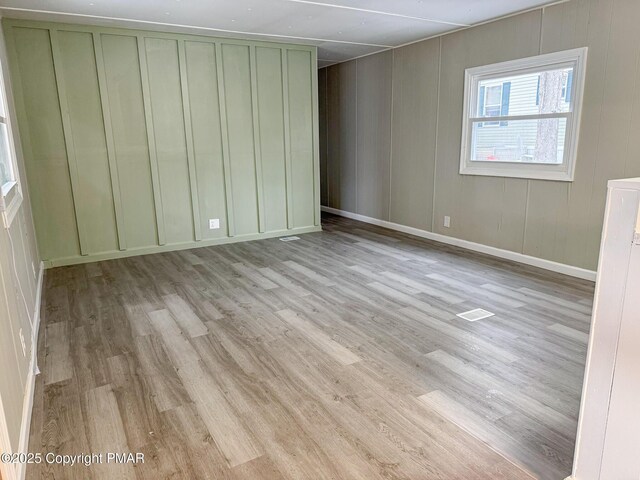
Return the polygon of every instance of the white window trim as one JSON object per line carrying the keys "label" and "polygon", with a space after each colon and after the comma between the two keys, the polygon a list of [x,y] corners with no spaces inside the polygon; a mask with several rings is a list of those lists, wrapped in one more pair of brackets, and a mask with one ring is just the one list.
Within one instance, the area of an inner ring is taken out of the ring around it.
{"label": "white window trim", "polygon": [[[459,173],[465,175],[477,175],[565,181],[573,181],[574,177],[579,135],[587,56],[587,47],[519,59],[490,65],[465,69],[464,101],[460,165]],[[491,121],[520,120],[550,117],[554,118],[563,117],[567,118],[567,122],[563,163],[558,165],[512,162],[480,162],[471,160],[472,123],[481,120],[470,116],[477,108],[477,86],[480,81],[507,76],[511,76],[560,68],[564,66],[572,66],[574,70],[572,90],[573,110],[569,112],[556,114],[521,115],[497,117],[489,117]]]}
{"label": "white window trim", "polygon": [[[0,210],[2,213],[3,224],[6,229],[9,229],[16,215],[19,210],[23,200],[23,197],[19,183],[17,179],[2,186],[2,193],[0,197]],[[7,204],[7,199],[9,200]]]}
{"label": "white window trim", "polygon": [[5,109],[5,116],[0,116],[0,122],[6,125],[9,154],[12,163],[13,181],[0,186],[0,210],[4,226],[7,230],[11,225],[22,203],[23,198],[19,174],[19,171],[14,141],[9,102],[7,90],[9,85],[8,72],[5,61],[5,52],[3,47],[0,55],[2,56],[0,64],[0,94],[4,103]]}

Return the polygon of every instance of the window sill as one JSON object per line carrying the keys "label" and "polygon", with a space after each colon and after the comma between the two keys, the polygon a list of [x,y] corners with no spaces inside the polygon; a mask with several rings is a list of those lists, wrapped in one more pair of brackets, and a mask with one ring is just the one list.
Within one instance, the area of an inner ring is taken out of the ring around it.
{"label": "window sill", "polygon": [[10,194],[13,189],[17,186],[17,182],[13,181],[4,184],[0,189],[3,198],[7,198]]}
{"label": "window sill", "polygon": [[19,188],[17,182],[8,182],[0,188],[2,196],[0,198],[0,210],[2,213],[3,224],[6,229],[9,229],[22,203],[23,198]]}
{"label": "window sill", "polygon": [[514,164],[504,163],[500,165],[484,165],[480,166],[464,164],[458,172],[462,175],[468,175],[515,178],[541,180],[573,182],[573,171],[567,171],[567,165],[558,165],[559,169],[543,169],[530,166],[520,165],[514,166]]}

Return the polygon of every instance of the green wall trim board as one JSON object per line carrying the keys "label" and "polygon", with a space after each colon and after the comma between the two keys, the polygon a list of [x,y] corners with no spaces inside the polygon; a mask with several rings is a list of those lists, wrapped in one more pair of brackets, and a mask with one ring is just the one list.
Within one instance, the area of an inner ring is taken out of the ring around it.
{"label": "green wall trim board", "polygon": [[136,248],[120,251],[114,251],[97,253],[80,257],[70,257],[44,261],[44,269],[80,264],[111,260],[141,255],[147,255],[166,252],[194,249],[202,247],[206,247],[240,242],[262,240],[294,235],[300,235],[308,233],[321,232],[322,230],[321,226],[310,226],[283,230],[252,234],[248,234],[232,237],[224,237],[217,239],[213,239],[176,244],[168,244],[161,246],[144,247]]}
{"label": "green wall trim board", "polygon": [[153,187],[153,196],[155,207],[157,235],[159,245],[163,245],[166,243],[164,223],[164,217],[162,201],[162,193],[159,178],[154,125],[153,126],[152,108],[150,99],[148,65],[146,57],[145,40],[143,34],[137,34],[135,38],[140,66],[142,93],[148,145],[151,170],[151,175]]}
{"label": "green wall trim board", "polygon": [[[300,232],[320,225],[320,191],[316,47],[310,46],[128,29],[10,19],[4,18],[3,23],[8,50],[11,77],[16,87],[17,118],[21,134],[38,243],[43,259],[49,266],[160,251],[182,245],[209,245],[279,235],[283,231]],[[219,229],[209,229],[211,219],[219,219]]]}
{"label": "green wall trim board", "polygon": [[107,89],[107,83],[103,58],[101,36],[97,33],[92,34],[100,94],[100,99],[102,111],[109,168],[114,205],[115,216],[117,224],[118,240],[118,245],[120,250],[125,250],[126,246],[125,229],[123,221],[123,211],[118,174],[114,136],[111,124],[111,117]]}

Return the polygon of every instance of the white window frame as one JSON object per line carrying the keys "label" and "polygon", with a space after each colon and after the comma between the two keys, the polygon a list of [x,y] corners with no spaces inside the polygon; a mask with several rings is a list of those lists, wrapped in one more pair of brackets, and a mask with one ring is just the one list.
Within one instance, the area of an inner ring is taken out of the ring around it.
{"label": "white window frame", "polygon": [[[463,117],[460,164],[459,174],[539,179],[562,181],[573,181],[577,154],[582,103],[583,99],[587,52],[587,47],[558,52],[466,69],[465,76]],[[564,155],[562,164],[475,161],[471,160],[473,124],[479,122],[510,121],[546,118],[567,118],[567,123],[565,136]],[[568,112],[548,114],[520,115],[511,115],[496,117],[479,117],[478,112],[478,86],[480,81],[490,80],[568,67],[573,67],[571,98],[572,110]]]}
{"label": "white window frame", "polygon": [[6,68],[4,47],[0,53],[2,56],[0,63],[0,93],[5,109],[4,116],[0,115],[0,123],[6,124],[9,155],[12,169],[13,181],[0,186],[0,212],[2,216],[4,227],[9,229],[22,203],[23,198],[19,175],[16,152],[10,115],[10,107],[8,102],[7,87],[8,78],[4,75],[8,75],[8,69]]}

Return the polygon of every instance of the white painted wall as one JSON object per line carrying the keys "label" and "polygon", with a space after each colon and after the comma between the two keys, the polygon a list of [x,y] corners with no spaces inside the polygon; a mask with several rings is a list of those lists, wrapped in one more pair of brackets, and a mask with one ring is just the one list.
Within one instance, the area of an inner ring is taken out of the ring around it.
{"label": "white painted wall", "polygon": [[[37,331],[41,278],[42,273],[41,264],[37,250],[29,200],[25,187],[23,191],[25,198],[9,229],[4,228],[0,221],[0,451],[18,451],[26,447],[33,381],[33,365],[35,354],[35,338]],[[3,34],[0,27],[0,57],[8,100],[8,109],[10,118],[16,118],[8,72]],[[0,463],[0,470],[3,480],[11,480],[22,475],[24,469]],[[17,147],[19,173],[22,183],[26,181],[16,123],[13,122],[14,143]],[[19,336],[21,330],[25,339],[26,349],[24,353]]]}
{"label": "white painted wall", "polygon": [[640,378],[638,374],[640,362],[640,246],[640,178],[630,180],[610,181],[609,187],[594,305],[594,310],[585,377],[573,474],[575,480],[639,480],[640,473]]}

